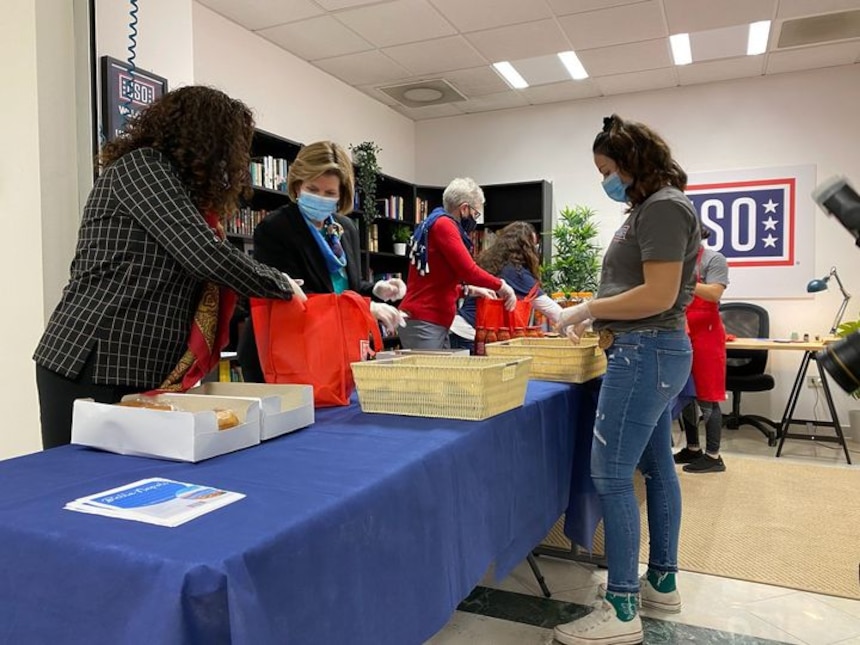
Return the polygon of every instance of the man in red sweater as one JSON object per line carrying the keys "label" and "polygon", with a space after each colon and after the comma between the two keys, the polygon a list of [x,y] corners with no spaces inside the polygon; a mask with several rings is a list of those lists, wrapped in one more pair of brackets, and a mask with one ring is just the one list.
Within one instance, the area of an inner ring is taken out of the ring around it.
{"label": "man in red sweater", "polygon": [[481,216],[485,199],[482,189],[471,178],[456,178],[450,182],[443,194],[443,208],[437,208],[417,226],[410,241],[410,262],[407,294],[399,308],[407,315],[405,328],[399,330],[400,343],[406,349],[445,349],[450,347],[448,331],[456,313],[457,299],[466,295],[504,299],[506,309],[511,310],[516,307],[516,296],[512,288],[499,278],[480,268],[471,255],[472,243],[468,236]]}

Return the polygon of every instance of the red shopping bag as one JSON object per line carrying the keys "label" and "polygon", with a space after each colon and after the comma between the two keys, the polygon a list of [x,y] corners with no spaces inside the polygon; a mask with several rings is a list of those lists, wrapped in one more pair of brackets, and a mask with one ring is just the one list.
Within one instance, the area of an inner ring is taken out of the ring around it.
{"label": "red shopping bag", "polygon": [[313,384],[315,407],[347,405],[355,386],[350,363],[365,359],[371,341],[376,352],[382,349],[382,340],[378,324],[370,312],[369,300],[349,290],[341,294],[310,294],[306,302],[251,298],[251,313],[261,366],[267,383]]}
{"label": "red shopping bag", "polygon": [[525,328],[529,326],[532,311],[533,301],[537,295],[539,286],[537,282],[523,299],[518,299],[515,309],[511,311],[507,311],[504,306],[504,300],[498,299],[476,298],[476,329],[481,328],[488,330],[510,329],[512,331],[518,328]]}

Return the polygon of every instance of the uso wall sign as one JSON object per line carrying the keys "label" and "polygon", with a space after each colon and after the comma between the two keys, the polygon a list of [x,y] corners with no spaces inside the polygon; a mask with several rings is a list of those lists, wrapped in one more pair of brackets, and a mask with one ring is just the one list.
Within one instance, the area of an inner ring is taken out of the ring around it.
{"label": "uso wall sign", "polygon": [[110,140],[122,133],[126,122],[129,118],[150,104],[168,91],[167,79],[136,67],[133,73],[127,63],[103,55],[101,59],[101,112],[102,130],[105,140]]}
{"label": "uso wall sign", "polygon": [[730,269],[730,288],[725,292],[728,299],[780,297],[809,297],[804,287],[814,272],[814,226],[815,206],[810,196],[815,184],[815,166],[803,166],[703,173],[691,173],[686,193],[696,208],[702,224],[712,234],[704,245],[726,256]]}

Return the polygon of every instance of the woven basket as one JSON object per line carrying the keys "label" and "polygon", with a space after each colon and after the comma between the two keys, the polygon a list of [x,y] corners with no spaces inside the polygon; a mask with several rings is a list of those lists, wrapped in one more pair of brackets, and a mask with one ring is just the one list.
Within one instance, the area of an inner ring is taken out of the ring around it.
{"label": "woven basket", "polygon": [[597,345],[597,337],[584,337],[580,345],[575,345],[566,338],[518,338],[507,341],[486,344],[485,351],[488,356],[500,358],[525,357],[533,357],[530,379],[575,383],[583,383],[606,373],[607,363],[605,353]]}
{"label": "woven basket", "polygon": [[521,406],[524,400],[531,359],[526,357],[506,358],[418,355],[388,360],[352,363],[352,368],[361,407],[364,412],[472,420],[482,420]]}

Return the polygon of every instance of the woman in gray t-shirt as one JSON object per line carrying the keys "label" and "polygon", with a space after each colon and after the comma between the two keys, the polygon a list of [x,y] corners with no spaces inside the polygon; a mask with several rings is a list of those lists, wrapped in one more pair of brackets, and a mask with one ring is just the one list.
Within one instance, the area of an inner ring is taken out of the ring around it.
{"label": "woman in gray t-shirt", "polygon": [[[675,582],[681,507],[680,491],[671,448],[671,404],[689,377],[693,351],[685,329],[685,309],[692,297],[700,231],[696,211],[683,192],[687,178],[661,137],[643,124],[625,121],[615,115],[606,119],[593,144],[594,159],[608,197],[628,205],[628,217],[616,233],[604,257],[600,285],[596,299],[562,311],[559,327],[576,343],[590,321],[601,334],[601,343],[607,350],[608,366],[599,397],[591,456],[591,476],[601,500],[604,518],[608,578],[603,605],[584,618],[555,627],[554,637],[562,643],[629,643],[643,640],[637,602],[641,585],[641,605],[675,613],[682,606]],[[639,580],[637,565],[640,541],[639,510],[633,487],[633,474],[638,466],[646,481],[650,551],[647,573]]]}

